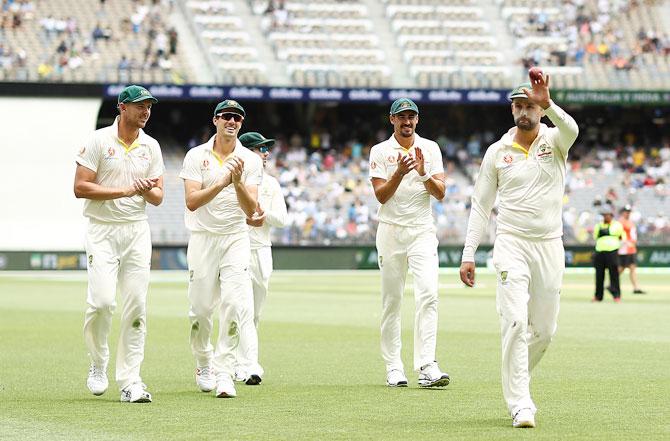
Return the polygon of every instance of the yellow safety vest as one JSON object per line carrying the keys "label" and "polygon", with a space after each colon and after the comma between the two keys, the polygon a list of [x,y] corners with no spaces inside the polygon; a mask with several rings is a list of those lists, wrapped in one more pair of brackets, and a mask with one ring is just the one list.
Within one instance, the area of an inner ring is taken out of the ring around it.
{"label": "yellow safety vest", "polygon": [[620,222],[614,220],[609,224],[602,222],[596,225],[594,229],[593,236],[596,241],[595,250],[598,252],[605,252],[618,250],[620,246],[621,240],[625,239],[625,232],[623,226]]}

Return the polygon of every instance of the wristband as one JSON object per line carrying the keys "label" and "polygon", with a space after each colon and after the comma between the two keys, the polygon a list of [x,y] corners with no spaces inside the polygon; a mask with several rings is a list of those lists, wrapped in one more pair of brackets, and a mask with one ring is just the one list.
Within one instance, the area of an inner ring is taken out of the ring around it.
{"label": "wristband", "polygon": [[429,180],[432,176],[430,174],[426,173],[425,175],[419,175],[419,179],[421,182],[425,182]]}

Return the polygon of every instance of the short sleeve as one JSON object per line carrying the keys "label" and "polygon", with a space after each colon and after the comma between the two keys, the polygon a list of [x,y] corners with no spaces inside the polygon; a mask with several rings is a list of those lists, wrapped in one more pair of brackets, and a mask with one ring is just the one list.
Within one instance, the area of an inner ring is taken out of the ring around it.
{"label": "short sleeve", "polygon": [[[259,156],[254,153],[251,154],[253,155],[248,162],[250,162],[250,166],[244,180],[245,185],[260,185],[262,181],[262,176],[263,168],[262,160]],[[245,161],[245,170],[247,170],[247,161]]]}
{"label": "short sleeve", "polygon": [[182,170],[180,172],[179,177],[185,180],[191,180],[197,182],[202,183],[203,180],[199,162],[196,154],[198,150],[192,149],[186,155],[184,159]]}
{"label": "short sleeve", "polygon": [[101,151],[98,143],[96,137],[90,137],[79,150],[76,156],[76,162],[81,165],[97,173],[98,166],[100,162],[101,158]]}
{"label": "short sleeve", "polygon": [[370,157],[369,170],[369,178],[377,178],[388,179],[386,167],[383,156],[381,153],[381,149],[377,146],[376,146],[371,149]]}
{"label": "short sleeve", "polygon": [[436,143],[431,146],[431,167],[429,171],[429,175],[432,176],[439,174],[444,173],[444,169],[441,151]]}
{"label": "short sleeve", "polygon": [[165,171],[165,168],[162,156],[162,153],[159,144],[156,142],[152,144],[152,161],[148,173],[148,178],[157,178],[163,175]]}

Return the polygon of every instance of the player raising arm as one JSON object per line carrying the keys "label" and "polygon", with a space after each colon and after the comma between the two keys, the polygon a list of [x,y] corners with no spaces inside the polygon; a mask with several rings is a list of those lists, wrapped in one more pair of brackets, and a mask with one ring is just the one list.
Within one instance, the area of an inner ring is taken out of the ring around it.
{"label": "player raising arm", "polygon": [[[497,307],[500,318],[502,342],[502,378],[503,394],[513,421],[513,427],[534,427],[536,407],[530,396],[530,372],[542,357],[556,330],[561,285],[565,262],[562,240],[562,202],[568,152],[577,137],[578,129],[576,122],[550,99],[549,80],[539,69],[533,68],[529,73],[531,82],[520,85],[510,93],[511,109],[515,125],[486,151],[475,185],[459,277],[469,287],[475,286],[475,252],[489,222],[490,214],[497,196],[498,204],[497,228],[493,254],[493,261],[497,276]],[[556,127],[551,128],[539,122],[545,114]]]}

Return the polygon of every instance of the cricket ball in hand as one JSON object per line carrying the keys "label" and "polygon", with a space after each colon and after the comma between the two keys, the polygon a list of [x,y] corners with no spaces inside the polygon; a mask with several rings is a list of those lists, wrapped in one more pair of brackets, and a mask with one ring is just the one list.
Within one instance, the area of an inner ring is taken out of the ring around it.
{"label": "cricket ball in hand", "polygon": [[529,72],[529,76],[532,81],[538,81],[543,78],[543,73],[540,67],[535,66],[530,68]]}

